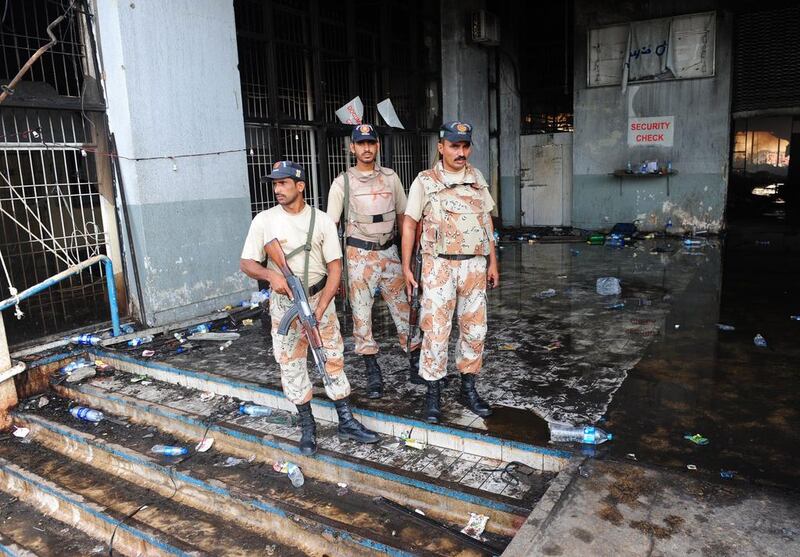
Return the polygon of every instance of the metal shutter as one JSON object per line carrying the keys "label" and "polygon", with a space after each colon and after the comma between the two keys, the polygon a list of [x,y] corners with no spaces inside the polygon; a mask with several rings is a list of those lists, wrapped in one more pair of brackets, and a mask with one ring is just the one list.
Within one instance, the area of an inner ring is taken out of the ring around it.
{"label": "metal shutter", "polygon": [[733,101],[733,112],[800,107],[800,5],[774,10],[737,14],[735,22],[734,45]]}

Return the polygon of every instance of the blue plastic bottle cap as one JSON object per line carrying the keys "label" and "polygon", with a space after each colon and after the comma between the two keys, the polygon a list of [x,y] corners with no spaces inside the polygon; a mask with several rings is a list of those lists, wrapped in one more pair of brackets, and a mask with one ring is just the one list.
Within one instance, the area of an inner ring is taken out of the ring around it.
{"label": "blue plastic bottle cap", "polygon": [[607,440],[612,440],[613,438],[613,434],[609,433],[607,435]]}

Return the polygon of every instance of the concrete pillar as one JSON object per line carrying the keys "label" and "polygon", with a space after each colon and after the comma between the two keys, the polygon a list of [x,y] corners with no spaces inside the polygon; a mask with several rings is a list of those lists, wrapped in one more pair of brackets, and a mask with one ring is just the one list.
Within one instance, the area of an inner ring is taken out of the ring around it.
{"label": "concrete pillar", "polygon": [[109,125],[121,157],[119,161],[128,209],[130,232],[132,236],[141,293],[137,293],[127,233],[123,234],[131,299],[143,298],[141,310],[148,325],[153,326],[200,315],[242,299],[253,284],[238,271],[239,256],[251,218],[234,10],[232,2],[212,0],[175,0],[168,2],[97,2],[97,26],[108,107]]}
{"label": "concrete pillar", "polygon": [[11,426],[11,420],[7,410],[17,406],[18,400],[15,383],[13,376],[10,372],[11,368],[11,363],[5,331],[2,312],[0,312],[0,375],[5,376],[9,376],[4,378],[0,377],[0,430],[4,430]]}
{"label": "concrete pillar", "polygon": [[488,52],[486,48],[470,43],[467,39],[467,19],[473,11],[485,8],[485,2],[481,0],[442,0],[441,7],[442,96],[442,113],[443,121],[461,120],[473,124],[473,143],[474,147],[470,162],[485,174],[487,179],[491,176],[489,135],[490,117],[488,63]]}
{"label": "concrete pillar", "polygon": [[516,55],[518,47],[516,33],[520,23],[515,18],[516,3],[500,3],[501,45],[499,55],[500,126],[499,175],[499,187],[500,193],[498,202],[503,226],[521,226],[521,200],[520,145],[521,119],[521,107],[517,72],[518,62]]}

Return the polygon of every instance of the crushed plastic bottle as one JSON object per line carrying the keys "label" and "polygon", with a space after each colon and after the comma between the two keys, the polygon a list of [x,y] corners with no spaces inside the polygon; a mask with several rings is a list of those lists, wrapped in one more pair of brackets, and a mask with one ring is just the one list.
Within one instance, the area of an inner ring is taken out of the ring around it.
{"label": "crushed plastic bottle", "polygon": [[75,418],[93,423],[97,423],[103,420],[104,416],[102,412],[83,406],[73,406],[69,411]]}
{"label": "crushed plastic bottle", "polygon": [[265,289],[260,289],[262,290],[252,293],[249,303],[252,306],[257,306],[264,302],[267,302],[270,298],[270,294],[269,290]]}
{"label": "crushed plastic bottle", "polygon": [[219,350],[222,351],[223,351],[228,348],[233,344],[233,340],[229,340],[227,341],[221,345],[220,344]]}
{"label": "crushed plastic bottle", "polygon": [[574,442],[593,445],[597,445],[613,439],[613,435],[599,428],[592,426],[574,426],[567,424],[562,424],[554,422],[549,422],[550,434],[550,438],[552,442]]}
{"label": "crushed plastic bottle", "polygon": [[152,335],[148,335],[143,337],[137,337],[127,342],[128,346],[134,347],[151,342],[152,342],[154,337]]}
{"label": "crushed plastic bottle", "polygon": [[597,293],[604,296],[613,295],[619,295],[621,292],[621,288],[619,279],[612,277],[599,277],[596,282],[596,289]]}
{"label": "crushed plastic bottle", "polygon": [[93,367],[94,363],[89,361],[82,358],[80,358],[64,366],[60,370],[61,375],[68,375],[74,372],[79,369],[86,367]]}
{"label": "crushed plastic bottle", "polygon": [[188,453],[188,449],[186,447],[163,445],[154,445],[150,450],[152,453],[170,456],[179,456],[184,455]]}
{"label": "crushed plastic bottle", "polygon": [[300,468],[295,464],[287,461],[286,466],[287,470],[287,474],[292,484],[296,488],[301,487],[304,483],[304,477]]}
{"label": "crushed plastic bottle", "polygon": [[121,330],[123,334],[131,334],[135,332],[135,331],[134,327],[130,324],[126,324],[121,326]]}
{"label": "crushed plastic bottle", "polygon": [[606,245],[613,247],[618,247],[620,248],[625,246],[625,239],[623,234],[617,233],[613,233],[609,235]]}
{"label": "crushed plastic bottle", "polygon": [[768,346],[767,343],[766,339],[759,333],[754,337],[753,341],[755,346],[762,348],[766,348]]}
{"label": "crushed plastic bottle", "polygon": [[241,403],[238,411],[242,414],[253,416],[270,416],[273,412],[273,408],[252,404]]}
{"label": "crushed plastic bottle", "polygon": [[211,323],[202,323],[191,328],[187,330],[187,335],[197,334],[210,332],[211,328]]}
{"label": "crushed plastic bottle", "polygon": [[88,334],[84,334],[70,338],[70,342],[77,345],[90,346],[95,346],[100,343],[102,339],[98,335]]}

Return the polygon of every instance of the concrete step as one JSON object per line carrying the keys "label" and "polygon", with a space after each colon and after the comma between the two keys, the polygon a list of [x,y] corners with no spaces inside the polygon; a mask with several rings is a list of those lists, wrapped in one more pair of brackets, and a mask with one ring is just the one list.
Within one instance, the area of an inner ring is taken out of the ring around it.
{"label": "concrete step", "polygon": [[[126,480],[112,471],[102,471],[96,468],[89,469],[86,465],[35,442],[25,443],[8,440],[0,443],[0,488],[7,493],[17,497],[39,510],[112,546],[114,551],[128,555],[235,555],[260,553],[276,543],[267,538],[241,529],[212,515],[181,504],[170,494],[165,496]],[[283,547],[280,554],[301,555],[299,551]]]}
{"label": "concrete step", "polygon": [[[331,554],[344,551],[347,555],[391,554],[478,555],[447,536],[430,537],[424,528],[402,516],[395,515],[377,505],[372,498],[333,483],[308,479],[302,488],[293,488],[285,475],[272,472],[270,464],[255,459],[230,467],[224,466],[226,455],[215,450],[203,453],[194,452],[184,458],[152,457],[145,453],[155,444],[181,445],[181,440],[146,427],[123,422],[112,416],[96,425],[78,421],[69,414],[67,401],[52,398],[48,406],[33,413],[18,413],[14,418],[16,426],[29,428],[31,438],[38,443],[102,471],[112,470],[116,476],[154,491],[177,502],[214,515],[219,518],[312,554]],[[510,540],[497,538],[496,542],[504,547]]]}
{"label": "concrete step", "polygon": [[[500,474],[487,471],[501,467],[502,462],[431,448],[422,451],[399,446],[398,440],[389,438],[372,447],[341,441],[335,435],[335,427],[320,427],[318,433],[320,449],[313,458],[300,455],[297,439],[299,435],[295,427],[284,427],[264,419],[238,415],[234,410],[239,403],[217,398],[207,401],[200,400],[199,392],[160,382],[144,385],[139,382],[131,384],[128,374],[118,373],[112,378],[94,379],[84,384],[54,386],[54,390],[65,397],[146,426],[153,426],[193,445],[206,434],[214,437],[216,450],[245,459],[254,455],[260,461],[271,462],[288,460],[297,463],[307,477],[334,484],[346,483],[351,490],[369,497],[381,496],[420,510],[441,522],[465,525],[471,511],[489,516],[488,531],[503,537],[512,537],[553,474],[536,473],[533,479],[542,483],[535,488],[535,497],[502,495],[507,483],[500,480]],[[475,488],[491,482],[494,491]],[[372,453],[381,453],[380,459]],[[278,412],[287,418],[291,415]]]}
{"label": "concrete step", "polygon": [[[557,472],[563,469],[574,455],[563,449],[520,442],[494,436],[484,431],[450,425],[430,424],[420,419],[355,407],[354,414],[366,426],[382,434],[394,436],[410,431],[414,438],[430,446],[472,454],[479,457],[508,462],[516,461],[546,472]],[[87,353],[108,363],[117,369],[138,375],[142,374],[157,380],[197,390],[254,402],[258,404],[292,412],[296,411],[294,405],[287,401],[282,392],[264,384],[210,372],[180,368],[166,363],[144,359],[120,352],[114,352],[97,347],[89,347]],[[327,399],[315,397],[311,402],[316,419],[335,423],[336,417],[333,403]]]}
{"label": "concrete step", "polygon": [[23,557],[37,556],[42,557],[83,557],[107,554],[108,548],[106,544],[102,543],[81,531],[54,520],[48,515],[43,513],[16,497],[0,491],[0,555]]}

